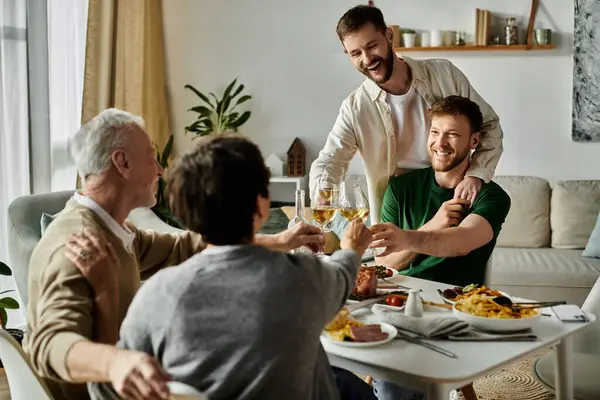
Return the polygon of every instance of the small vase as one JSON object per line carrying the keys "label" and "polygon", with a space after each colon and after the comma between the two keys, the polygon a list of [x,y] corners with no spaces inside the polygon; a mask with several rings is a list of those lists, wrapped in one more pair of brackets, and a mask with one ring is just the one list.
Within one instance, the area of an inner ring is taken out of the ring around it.
{"label": "small vase", "polygon": [[415,33],[403,33],[403,37],[404,47],[409,48],[414,47],[415,45]]}
{"label": "small vase", "polygon": [[423,317],[423,308],[422,301],[420,295],[420,291],[416,289],[410,289],[407,301],[405,307],[405,315],[413,317]]}
{"label": "small vase", "polygon": [[433,47],[439,47],[443,46],[443,32],[439,30],[435,30],[431,32],[430,39],[430,45]]}

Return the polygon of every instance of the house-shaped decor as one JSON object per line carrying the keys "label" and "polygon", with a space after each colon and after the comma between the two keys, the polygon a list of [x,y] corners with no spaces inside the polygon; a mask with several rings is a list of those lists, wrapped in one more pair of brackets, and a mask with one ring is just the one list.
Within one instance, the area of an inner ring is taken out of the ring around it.
{"label": "house-shaped decor", "polygon": [[299,138],[295,138],[292,144],[287,153],[287,175],[291,177],[301,177],[305,176],[306,150]]}
{"label": "house-shaped decor", "polygon": [[266,158],[265,163],[270,172],[271,176],[282,176],[285,174],[284,171],[284,162],[283,160],[272,153]]}

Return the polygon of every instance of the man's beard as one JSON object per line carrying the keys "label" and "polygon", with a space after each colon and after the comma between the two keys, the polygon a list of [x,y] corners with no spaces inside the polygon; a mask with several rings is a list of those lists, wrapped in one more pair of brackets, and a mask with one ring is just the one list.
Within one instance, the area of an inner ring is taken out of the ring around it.
{"label": "man's beard", "polygon": [[388,53],[386,58],[377,57],[372,60],[371,64],[375,64],[381,61],[381,67],[385,69],[383,78],[376,79],[371,75],[371,71],[369,71],[365,65],[361,65],[360,72],[367,76],[371,80],[378,84],[383,84],[387,82],[391,77],[393,70],[395,54],[393,50],[393,47],[390,43]]}
{"label": "man's beard", "polygon": [[437,172],[446,172],[450,171],[455,168],[463,162],[470,154],[470,149],[466,149],[462,152],[454,152],[454,155],[449,157],[450,159],[445,163],[438,161],[434,150],[430,148],[430,156],[432,168]]}

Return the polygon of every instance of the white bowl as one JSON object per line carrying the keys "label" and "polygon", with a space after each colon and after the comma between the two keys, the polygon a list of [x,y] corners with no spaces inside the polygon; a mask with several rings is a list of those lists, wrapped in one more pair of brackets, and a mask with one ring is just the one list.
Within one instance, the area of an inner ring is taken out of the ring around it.
{"label": "white bowl", "polygon": [[456,309],[456,303],[453,307],[453,315],[457,318],[467,323],[473,327],[482,331],[499,332],[513,332],[526,330],[534,328],[537,325],[541,318],[541,312],[538,308],[538,312],[536,316],[524,318],[506,319],[482,317],[469,314]]}

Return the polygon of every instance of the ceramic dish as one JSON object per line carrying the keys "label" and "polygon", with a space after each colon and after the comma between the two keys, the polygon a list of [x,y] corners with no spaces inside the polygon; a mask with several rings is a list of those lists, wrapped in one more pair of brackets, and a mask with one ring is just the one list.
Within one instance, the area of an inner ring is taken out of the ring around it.
{"label": "ceramic dish", "polygon": [[397,329],[393,326],[389,324],[385,323],[379,323],[382,331],[388,333],[388,337],[384,340],[369,342],[358,342],[342,341],[331,339],[327,333],[323,332],[321,335],[322,338],[329,343],[337,346],[350,347],[371,347],[381,345],[389,342],[393,340],[397,335]]}
{"label": "ceramic dish", "polygon": [[538,324],[541,317],[541,313],[539,309],[534,317],[521,318],[513,318],[505,319],[486,317],[475,316],[461,311],[456,308],[455,304],[452,311],[455,317],[467,323],[473,327],[482,331],[497,332],[512,332],[526,330],[534,328]]}

